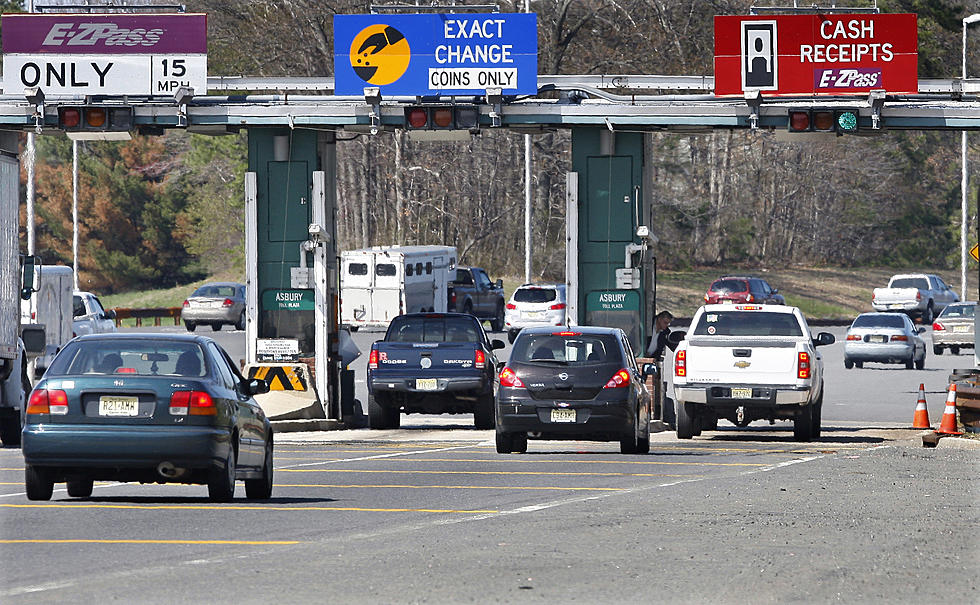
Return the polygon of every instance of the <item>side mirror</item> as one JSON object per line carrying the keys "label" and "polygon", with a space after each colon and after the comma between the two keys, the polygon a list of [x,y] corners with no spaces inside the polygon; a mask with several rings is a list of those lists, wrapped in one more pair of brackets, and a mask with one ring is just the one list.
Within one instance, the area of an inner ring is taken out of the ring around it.
{"label": "side mirror", "polygon": [[656,364],[647,363],[643,365],[642,370],[642,376],[644,380],[649,376],[657,376],[659,372],[658,368]]}
{"label": "side mirror", "polygon": [[502,361],[499,361],[496,365],[496,371],[498,374],[506,367],[506,363]]}
{"label": "side mirror", "polygon": [[916,331],[917,331],[918,334],[922,334],[926,332],[926,328],[924,327],[918,327]]}
{"label": "side mirror", "polygon": [[114,309],[110,309],[106,311],[105,311],[102,318],[112,320],[116,319],[116,312]]}
{"label": "side mirror", "polygon": [[40,264],[40,260],[37,256],[31,255],[27,255],[23,257],[23,267],[21,291],[21,298],[24,300],[29,300],[34,292],[38,291],[35,282],[35,273],[36,269]]}
{"label": "side mirror", "polygon": [[503,288],[503,284],[502,279],[497,279],[495,283],[496,288],[501,289]]}
{"label": "side mirror", "polygon": [[491,342],[491,349],[494,350],[502,349],[506,346],[504,342],[498,339],[493,339]]}
{"label": "side mirror", "polygon": [[685,339],[686,335],[686,331],[673,331],[669,333],[669,334],[667,339],[668,343],[672,348],[676,347],[679,343]]}
{"label": "side mirror", "polygon": [[834,335],[827,332],[819,332],[816,339],[813,339],[814,346],[821,346],[833,344],[836,341]]}
{"label": "side mirror", "polygon": [[246,384],[246,389],[249,395],[264,394],[269,392],[269,384],[265,380],[257,379],[249,379]]}

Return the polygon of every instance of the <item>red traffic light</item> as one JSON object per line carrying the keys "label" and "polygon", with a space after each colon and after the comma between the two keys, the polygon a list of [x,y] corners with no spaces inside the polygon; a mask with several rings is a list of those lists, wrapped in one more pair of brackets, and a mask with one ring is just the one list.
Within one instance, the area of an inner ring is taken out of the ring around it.
{"label": "red traffic light", "polygon": [[479,128],[479,111],[475,106],[452,105],[437,105],[433,106],[413,106],[405,108],[405,125],[407,130],[474,130]]}

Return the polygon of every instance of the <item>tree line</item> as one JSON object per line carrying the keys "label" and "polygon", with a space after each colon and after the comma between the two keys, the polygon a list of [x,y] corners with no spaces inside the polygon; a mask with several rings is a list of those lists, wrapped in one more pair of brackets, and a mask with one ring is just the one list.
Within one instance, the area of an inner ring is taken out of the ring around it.
{"label": "tree line", "polygon": [[[803,144],[780,142],[771,130],[652,135],[651,182],[659,266],[673,268],[708,264],[753,266],[814,265],[956,265],[959,217],[958,132],[897,132]],[[210,138],[176,131],[123,143],[83,142],[80,204],[82,284],[101,291],[170,286],[243,265],[243,176],[246,166],[246,134]],[[465,143],[416,142],[399,131],[372,136],[341,133],[338,149],[339,241],[342,249],[385,244],[449,244],[459,248],[461,261],[486,266],[493,274],[522,275],[524,248],[524,137],[513,133],[487,130]],[[713,74],[713,16],[747,14],[751,2],[724,0],[532,0],[530,9],[538,14],[539,74]],[[370,12],[371,3],[346,0],[199,0],[186,3],[187,11],[208,13],[209,70],[212,75],[327,76],[333,75],[333,15]],[[564,276],[565,173],[571,168],[569,131],[533,134],[533,272],[538,278],[559,279]],[[38,251],[45,258],[71,263],[71,144],[61,136],[37,136]],[[918,13],[920,78],[958,76],[961,17],[980,8],[971,3],[877,0],[880,11]],[[521,12],[525,2],[500,0],[501,12]]]}

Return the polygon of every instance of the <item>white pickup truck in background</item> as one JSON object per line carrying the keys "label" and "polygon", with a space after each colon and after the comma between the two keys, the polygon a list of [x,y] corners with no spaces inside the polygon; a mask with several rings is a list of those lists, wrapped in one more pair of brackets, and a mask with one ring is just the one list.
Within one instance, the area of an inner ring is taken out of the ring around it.
{"label": "white pickup truck in background", "polygon": [[793,420],[796,441],[809,441],[820,436],[823,389],[823,362],[815,347],[834,343],[835,337],[824,331],[813,338],[803,315],[796,307],[777,305],[716,304],[702,306],[694,315],[690,327],[674,353],[673,382],[675,398],[677,438],[687,439],[701,434],[701,430],[714,430],[721,417],[742,428],[755,420]]}
{"label": "white pickup truck in background", "polygon": [[923,324],[931,324],[936,316],[943,311],[948,304],[960,301],[959,297],[939,276],[932,274],[899,274],[891,277],[887,287],[873,289],[872,304],[875,311],[893,311],[905,313],[913,318],[919,318]]}

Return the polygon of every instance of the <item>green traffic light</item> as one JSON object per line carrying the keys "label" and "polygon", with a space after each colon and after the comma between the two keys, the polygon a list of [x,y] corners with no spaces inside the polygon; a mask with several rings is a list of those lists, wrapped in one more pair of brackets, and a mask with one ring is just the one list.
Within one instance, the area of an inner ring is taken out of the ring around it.
{"label": "green traffic light", "polygon": [[837,118],[838,127],[842,131],[848,132],[857,130],[857,114],[854,112],[840,112]]}

